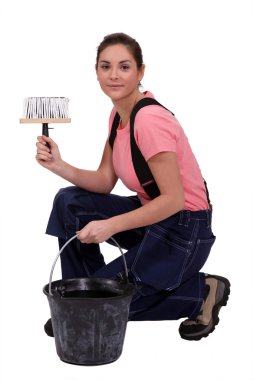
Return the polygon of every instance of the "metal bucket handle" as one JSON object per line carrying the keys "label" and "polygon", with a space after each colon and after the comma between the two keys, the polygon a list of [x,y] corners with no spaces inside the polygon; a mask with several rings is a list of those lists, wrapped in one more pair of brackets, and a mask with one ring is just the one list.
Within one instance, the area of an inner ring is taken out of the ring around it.
{"label": "metal bucket handle", "polygon": [[[53,296],[52,289],[52,279],[55,266],[60,255],[64,249],[73,239],[77,238],[78,235],[74,235],[64,244],[58,253],[53,263],[50,274],[49,281],[49,295],[52,296]],[[125,258],[124,253],[122,250],[122,249],[116,240],[112,237],[111,236],[109,240],[112,240],[116,245],[119,249],[123,260],[126,277],[127,279],[128,277],[128,271],[126,262]]]}

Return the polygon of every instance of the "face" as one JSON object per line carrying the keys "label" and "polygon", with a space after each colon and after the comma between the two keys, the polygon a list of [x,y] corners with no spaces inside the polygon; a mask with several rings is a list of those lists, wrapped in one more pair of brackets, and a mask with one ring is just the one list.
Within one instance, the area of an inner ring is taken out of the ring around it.
{"label": "face", "polygon": [[130,99],[133,96],[139,92],[138,86],[144,75],[144,65],[142,68],[138,69],[136,62],[130,51],[122,44],[109,46],[102,51],[99,57],[97,69],[97,78],[102,89],[105,94],[110,97],[113,102]]}

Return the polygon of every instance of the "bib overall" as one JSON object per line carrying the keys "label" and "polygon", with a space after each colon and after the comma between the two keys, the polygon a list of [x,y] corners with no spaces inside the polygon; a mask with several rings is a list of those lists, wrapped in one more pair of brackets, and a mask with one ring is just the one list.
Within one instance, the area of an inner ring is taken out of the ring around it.
{"label": "bib overall", "polygon": [[[192,319],[196,318],[201,308],[205,294],[205,286],[204,273],[200,272],[207,259],[215,239],[211,226],[212,211],[209,209],[201,211],[182,211],[158,223],[145,227],[123,232],[113,236],[122,248],[127,250],[125,256],[129,272],[130,281],[134,283],[136,291],[133,297],[130,309],[129,320],[172,320],[186,317]],[[55,198],[46,233],[58,237],[60,248],[73,235],[91,221],[105,219],[131,211],[142,206],[137,196],[123,196],[108,194],[92,193],[73,186],[59,190]],[[120,256],[106,265],[98,244],[82,244],[78,239],[74,239],[65,249],[61,256],[62,274],[63,278],[90,277],[118,278],[124,276],[124,269],[123,262]]]}

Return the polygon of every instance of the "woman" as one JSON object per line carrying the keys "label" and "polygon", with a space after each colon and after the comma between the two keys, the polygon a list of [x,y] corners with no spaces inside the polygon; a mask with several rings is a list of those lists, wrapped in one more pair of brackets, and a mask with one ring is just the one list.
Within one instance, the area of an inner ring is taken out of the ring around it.
{"label": "woman", "polygon": [[[219,320],[218,315],[221,306],[226,305],[230,290],[230,283],[226,278],[214,275],[209,275],[199,272],[208,256],[215,239],[211,227],[211,219],[212,211],[208,201],[205,187],[198,164],[183,130],[174,116],[167,110],[157,105],[153,105],[142,108],[136,115],[134,128],[135,139],[151,171],[160,193],[156,198],[150,199],[138,181],[133,165],[130,146],[129,127],[129,120],[132,109],[143,97],[154,97],[150,92],[142,93],[139,88],[145,69],[139,44],[132,38],[122,33],[105,36],[97,51],[96,72],[98,81],[104,93],[110,97],[114,106],[109,119],[110,130],[116,112],[121,116],[114,145],[112,150],[107,139],[100,165],[96,171],[83,170],[72,166],[62,159],[57,145],[51,138],[44,136],[38,137],[36,158],[39,164],[75,185],[59,191],[55,198],[46,233],[59,237],[60,248],[72,236],[77,233],[77,238],[68,245],[61,256],[62,272],[63,278],[95,276],[99,277],[116,278],[125,272],[121,256],[106,266],[98,245],[114,236],[118,243],[127,250],[125,255],[129,271],[129,278],[134,283],[136,291],[130,307],[129,320],[169,320],[187,317],[180,325],[179,332],[182,338],[190,340],[198,340],[209,335],[214,329]],[[127,197],[110,194],[119,177],[129,189],[137,192],[136,196]],[[53,335],[50,319],[44,327],[48,335]]]}

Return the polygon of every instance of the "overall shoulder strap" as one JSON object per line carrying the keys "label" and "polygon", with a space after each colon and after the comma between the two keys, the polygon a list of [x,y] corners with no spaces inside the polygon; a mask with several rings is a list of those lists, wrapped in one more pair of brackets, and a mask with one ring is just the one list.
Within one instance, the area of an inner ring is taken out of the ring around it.
{"label": "overall shoulder strap", "polygon": [[[156,183],[147,163],[136,143],[134,135],[134,123],[137,112],[142,108],[149,105],[158,105],[164,108],[170,112],[174,117],[174,114],[156,100],[152,98],[143,98],[136,104],[130,116],[130,139],[132,159],[134,168],[138,179],[141,185],[144,189],[151,199],[153,199],[159,195],[160,193],[159,189]],[[110,146],[113,150],[113,146],[120,120],[120,117],[118,113],[116,113],[113,122],[109,139]],[[207,199],[210,207],[212,210],[212,207],[209,196],[209,193],[206,182],[203,178],[206,191]]]}
{"label": "overall shoulder strap", "polygon": [[117,132],[117,129],[119,125],[120,119],[120,115],[117,113],[116,113],[113,121],[110,133],[109,139],[109,143],[112,149],[113,149],[113,147]]}
{"label": "overall shoulder strap", "polygon": [[[158,105],[166,109],[167,109],[159,103],[159,102],[152,98],[144,98],[138,102],[134,108],[132,112],[133,122],[134,124],[134,120],[137,112],[143,107],[150,105]],[[120,120],[120,116],[117,112],[114,117],[113,121],[109,138],[109,143],[112,149],[113,149],[114,142],[117,134],[117,129],[119,125]],[[174,114],[170,111],[173,116]]]}
{"label": "overall shoulder strap", "polygon": [[137,112],[142,108],[146,106],[153,105],[158,105],[166,109],[167,109],[154,99],[152,98],[143,98],[134,107],[130,116],[130,137],[131,151],[133,163],[134,168],[138,179],[141,185],[150,198],[153,199],[161,194],[158,187],[150,170],[148,165],[139,148],[135,140],[134,133],[134,123]]}
{"label": "overall shoulder strap", "polygon": [[[135,140],[134,133],[134,123],[137,112],[142,108],[146,106],[153,105],[159,105],[167,110],[167,108],[162,105],[156,100],[153,98],[143,98],[134,107],[130,116],[130,140],[132,159],[134,168],[138,179],[141,185],[150,198],[152,199],[158,196],[160,192],[152,174],[147,163],[140,150]],[[112,149],[113,149],[114,142],[117,134],[117,130],[120,121],[120,117],[118,113],[116,113],[112,124],[111,132],[109,138],[109,143]],[[168,110],[173,116],[174,114]]]}

